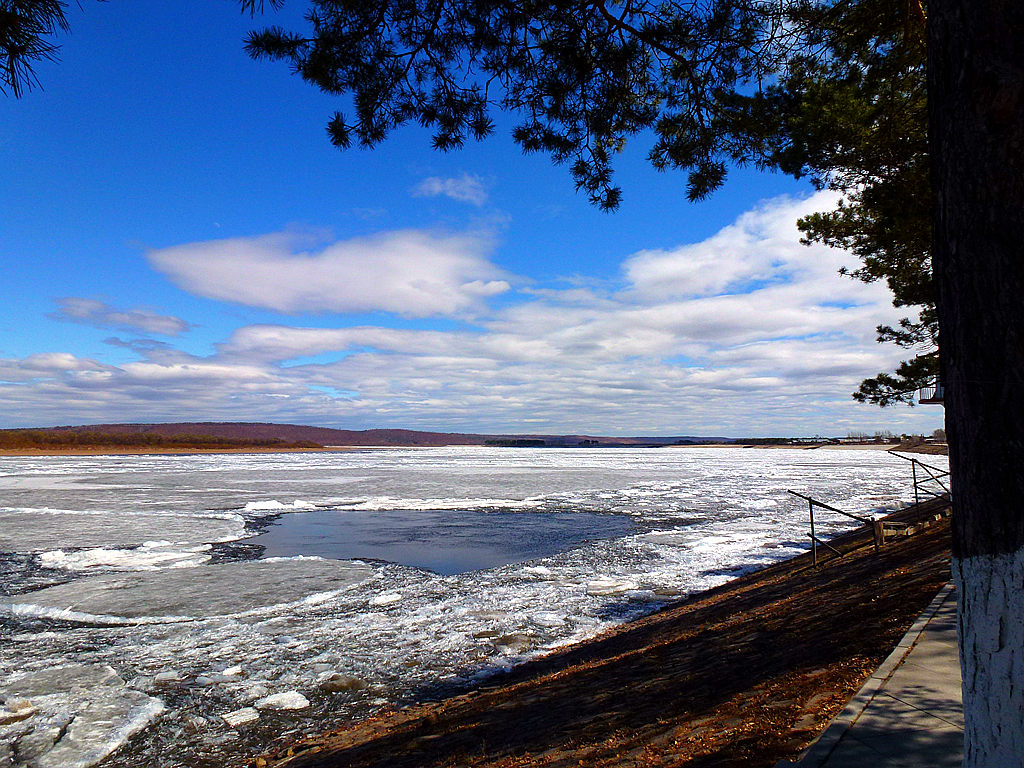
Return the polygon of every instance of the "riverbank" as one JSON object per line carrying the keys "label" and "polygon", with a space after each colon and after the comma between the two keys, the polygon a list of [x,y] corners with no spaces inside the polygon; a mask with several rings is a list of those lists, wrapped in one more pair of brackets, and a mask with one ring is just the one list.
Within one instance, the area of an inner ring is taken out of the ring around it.
{"label": "riverbank", "polygon": [[876,554],[866,533],[851,534],[832,542],[847,554],[813,569],[806,555],[760,570],[631,624],[525,665],[483,688],[441,701],[388,713],[333,733],[282,746],[274,753],[247,763],[253,768],[324,768],[331,766],[409,768],[462,766],[512,768],[523,766],[770,766],[805,749],[884,658],[949,577],[949,520],[941,519],[909,537],[892,540]]}
{"label": "riverbank", "polygon": [[802,450],[849,451],[896,451],[906,453],[917,453],[931,455],[948,455],[948,446],[944,443],[931,443],[910,442],[906,443],[849,443],[845,444],[827,443],[787,444],[729,443],[702,444],[690,446],[666,446],[673,448],[688,448],[693,447],[716,448],[738,448],[775,450],[779,449]]}
{"label": "riverbank", "polygon": [[[329,445],[314,447],[276,447],[272,446],[212,448],[175,447],[102,446],[69,448],[0,448],[0,457],[65,456],[144,455],[231,454],[310,453],[344,452],[361,450],[412,449],[422,450],[440,446],[408,446]],[[830,444],[801,446],[787,445],[756,445],[721,443],[687,446],[662,446],[656,450],[700,448],[803,449],[818,449],[831,451],[894,450],[936,455],[947,455],[946,446],[925,444],[905,446],[901,445],[861,444],[843,445]],[[458,446],[466,448],[488,448],[492,446]],[[604,450],[598,446],[587,450]]]}

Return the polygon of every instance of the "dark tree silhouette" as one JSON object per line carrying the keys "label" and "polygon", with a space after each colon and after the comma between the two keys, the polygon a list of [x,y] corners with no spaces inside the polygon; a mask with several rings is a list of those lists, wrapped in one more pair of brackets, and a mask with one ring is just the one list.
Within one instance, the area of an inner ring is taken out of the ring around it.
{"label": "dark tree silhouette", "polygon": [[52,40],[58,32],[68,32],[69,26],[65,14],[67,3],[62,0],[0,0],[0,93],[10,94],[17,98],[38,84],[33,67],[38,61],[56,60],[59,48]]}
{"label": "dark tree silhouette", "polygon": [[947,426],[954,496],[954,573],[960,592],[960,635],[966,730],[965,767],[1024,765],[1024,479],[1024,252],[1020,237],[1024,219],[1024,5],[1016,0],[932,0],[929,5],[929,52],[930,134],[935,196],[934,261],[946,391]]}

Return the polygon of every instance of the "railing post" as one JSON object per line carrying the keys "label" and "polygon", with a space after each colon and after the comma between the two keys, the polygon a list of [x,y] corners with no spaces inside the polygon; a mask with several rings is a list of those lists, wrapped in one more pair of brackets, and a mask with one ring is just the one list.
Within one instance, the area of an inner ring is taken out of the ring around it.
{"label": "railing post", "polygon": [[[902,455],[891,449],[887,452],[912,464],[913,482],[915,497],[915,505],[922,503],[920,498],[922,490],[930,497],[938,497],[943,495],[932,490],[931,486],[921,489],[921,483],[932,483],[939,486],[945,493],[951,495],[951,489],[941,480],[950,476],[950,472],[939,469],[917,459]],[[919,464],[924,474],[923,479],[919,478],[917,470]]]}
{"label": "railing post", "polygon": [[815,568],[818,566],[817,548],[817,540],[815,532],[814,515],[813,508],[814,510],[814,502],[809,500],[808,502],[809,506],[810,524],[812,544],[812,561]]}

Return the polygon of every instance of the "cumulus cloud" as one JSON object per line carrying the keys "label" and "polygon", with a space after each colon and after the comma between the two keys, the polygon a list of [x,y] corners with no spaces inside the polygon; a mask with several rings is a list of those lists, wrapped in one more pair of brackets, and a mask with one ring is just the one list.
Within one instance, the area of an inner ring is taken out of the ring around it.
{"label": "cumulus cloud", "polygon": [[439,177],[427,177],[413,188],[412,194],[417,197],[438,197],[443,196],[457,201],[471,204],[479,207],[485,204],[487,200],[487,193],[482,179],[478,176],[465,173],[458,177],[443,178]]}
{"label": "cumulus cloud", "polygon": [[834,192],[821,192],[801,201],[785,197],[770,200],[743,214],[735,222],[704,241],[667,250],[646,250],[629,257],[623,265],[625,276],[635,291],[648,299],[711,296],[723,293],[746,293],[762,286],[795,282],[805,283],[825,277],[832,284],[837,267],[832,267],[837,258],[843,261],[843,255],[825,248],[800,247],[796,220],[812,212],[833,208],[839,197]]}
{"label": "cumulus cloud", "polygon": [[98,300],[79,297],[66,297],[57,300],[58,310],[50,315],[54,319],[85,324],[96,327],[173,336],[180,334],[190,329],[190,324],[176,317],[160,314],[144,309],[120,310]]}
{"label": "cumulus cloud", "polygon": [[506,275],[487,258],[492,244],[484,236],[466,235],[445,236],[410,230],[339,241],[311,251],[304,251],[305,238],[291,233],[200,242],[152,251],[147,255],[151,264],[183,289],[198,295],[288,313],[318,312],[349,313],[381,310],[415,318],[480,310],[485,298],[510,290]]}

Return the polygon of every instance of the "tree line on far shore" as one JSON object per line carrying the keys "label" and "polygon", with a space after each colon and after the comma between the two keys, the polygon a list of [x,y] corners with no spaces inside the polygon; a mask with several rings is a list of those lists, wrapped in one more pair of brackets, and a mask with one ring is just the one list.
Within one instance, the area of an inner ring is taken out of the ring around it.
{"label": "tree line on far shore", "polygon": [[206,449],[231,448],[323,448],[320,444],[310,441],[296,441],[292,442],[270,438],[232,438],[198,434],[187,434],[170,436],[151,433],[114,434],[96,431],[13,429],[0,431],[0,449],[62,449],[124,447],[145,448],[183,448]]}

